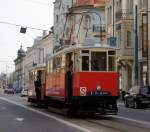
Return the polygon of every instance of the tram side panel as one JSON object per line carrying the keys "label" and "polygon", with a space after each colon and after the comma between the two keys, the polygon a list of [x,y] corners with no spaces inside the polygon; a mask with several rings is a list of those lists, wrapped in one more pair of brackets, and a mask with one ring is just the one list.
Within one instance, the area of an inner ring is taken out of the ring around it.
{"label": "tram side panel", "polygon": [[78,72],[73,74],[73,96],[83,96],[90,95],[92,92],[96,91],[97,87],[99,86],[101,90],[101,91],[105,91],[110,93],[110,96],[114,96],[114,97],[116,96],[117,98],[118,94],[118,73],[114,72]]}
{"label": "tram side panel", "polygon": [[46,84],[47,84],[46,87],[46,97],[48,98],[52,98],[50,99],[55,98],[57,101],[57,99],[60,100],[62,99],[63,101],[65,98],[66,93],[65,88],[65,74],[63,70],[59,71],[61,72],[56,72],[50,75],[48,75],[46,81],[47,79]]}
{"label": "tram side panel", "polygon": [[117,106],[118,90],[118,73],[112,72],[79,72],[73,74],[73,97],[78,100],[76,106],[78,106],[77,110],[84,113],[88,112],[92,113],[109,114],[116,114],[118,110]]}

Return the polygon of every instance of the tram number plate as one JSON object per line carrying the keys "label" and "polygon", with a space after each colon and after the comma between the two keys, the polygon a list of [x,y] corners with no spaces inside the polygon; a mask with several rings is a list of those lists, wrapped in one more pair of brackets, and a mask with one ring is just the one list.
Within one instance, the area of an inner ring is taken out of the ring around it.
{"label": "tram number plate", "polygon": [[80,87],[80,96],[86,96],[87,88],[85,87]]}

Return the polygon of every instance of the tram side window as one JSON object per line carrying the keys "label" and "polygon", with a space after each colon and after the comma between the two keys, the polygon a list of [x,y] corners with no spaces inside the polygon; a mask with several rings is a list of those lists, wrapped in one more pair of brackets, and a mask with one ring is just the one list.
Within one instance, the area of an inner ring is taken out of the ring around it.
{"label": "tram side window", "polygon": [[91,52],[91,70],[94,71],[106,71],[107,69],[107,57],[106,52]]}
{"label": "tram side window", "polygon": [[108,51],[108,70],[111,71],[115,71],[116,70],[115,65],[115,51]]}
{"label": "tram side window", "polygon": [[82,71],[89,71],[89,50],[82,50]]}
{"label": "tram side window", "polygon": [[109,59],[108,65],[109,71],[115,71],[115,57],[113,56],[109,56],[108,61]]}
{"label": "tram side window", "polygon": [[89,71],[89,56],[82,56],[82,71]]}

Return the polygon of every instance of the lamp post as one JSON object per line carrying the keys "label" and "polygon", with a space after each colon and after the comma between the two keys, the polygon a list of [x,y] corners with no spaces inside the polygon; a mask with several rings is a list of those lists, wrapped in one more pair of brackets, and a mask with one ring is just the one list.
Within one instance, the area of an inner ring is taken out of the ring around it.
{"label": "lamp post", "polygon": [[146,84],[149,85],[149,45],[148,47],[149,43],[149,24],[148,26],[149,18],[149,8],[150,4],[149,6],[149,1],[147,0],[148,4],[147,2],[147,8],[146,6],[147,10],[147,26],[146,24],[147,30],[147,37],[146,35],[147,39],[147,77]]}
{"label": "lamp post", "polygon": [[114,27],[115,19],[114,10],[114,5],[115,7],[114,3],[115,4],[114,0],[113,1],[113,38],[114,36]]}
{"label": "lamp post", "polygon": [[134,75],[135,73],[134,78],[134,85],[138,85],[139,78],[138,73],[139,72],[138,69],[138,32],[137,27],[138,29],[137,16],[138,18],[137,14],[138,16],[137,9],[137,4],[135,7],[135,42],[134,55]]}

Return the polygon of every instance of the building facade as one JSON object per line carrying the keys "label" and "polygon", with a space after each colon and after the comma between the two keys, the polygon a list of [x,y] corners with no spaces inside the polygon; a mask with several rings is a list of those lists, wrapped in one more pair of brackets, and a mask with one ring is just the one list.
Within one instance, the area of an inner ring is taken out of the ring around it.
{"label": "building facade", "polygon": [[64,36],[64,30],[66,25],[67,17],[68,10],[73,4],[74,0],[55,0],[54,5],[54,40],[53,45],[54,43],[54,53],[55,51],[55,50],[59,48],[61,44],[63,36]]}
{"label": "building facade", "polygon": [[146,0],[138,0],[138,20],[139,36],[139,72],[140,70],[139,75],[140,73],[139,78],[140,85],[149,85],[150,83],[150,73],[149,75],[150,71],[150,67],[149,64],[150,56],[149,52],[150,52],[149,44],[150,38],[149,34],[150,30],[150,26],[149,21],[150,23],[149,15],[150,1]]}
{"label": "building facade", "polygon": [[106,5],[105,9],[106,13],[106,25],[107,35],[107,43],[111,45],[111,39],[114,38],[116,39],[116,46],[118,49],[117,53],[118,71],[120,74],[120,89],[123,91],[127,91],[133,84],[134,86],[134,53],[135,35],[134,24],[135,20],[134,11],[135,8],[134,8],[137,3],[137,1],[135,0],[106,0]]}
{"label": "building facade", "polygon": [[106,44],[105,33],[105,0],[88,0],[88,3],[87,0],[56,0],[54,3],[55,8],[54,9],[54,34],[55,38],[54,45],[59,47],[58,48],[58,49],[69,45],[82,44],[84,45],[97,44],[101,45]]}
{"label": "building facade", "polygon": [[14,89],[18,92],[20,92],[22,88],[23,88],[25,84],[24,79],[24,61],[26,54],[22,47],[22,45],[18,51],[17,56],[18,57],[14,60],[15,66],[15,76]]}
{"label": "building facade", "polygon": [[25,88],[28,88],[29,76],[29,71],[35,66],[40,65],[44,65],[42,66],[46,65],[46,62],[47,56],[53,53],[53,33],[46,34],[44,33],[42,37],[38,37],[36,38],[32,47],[28,47],[26,52],[26,56],[24,60],[24,72]]}

